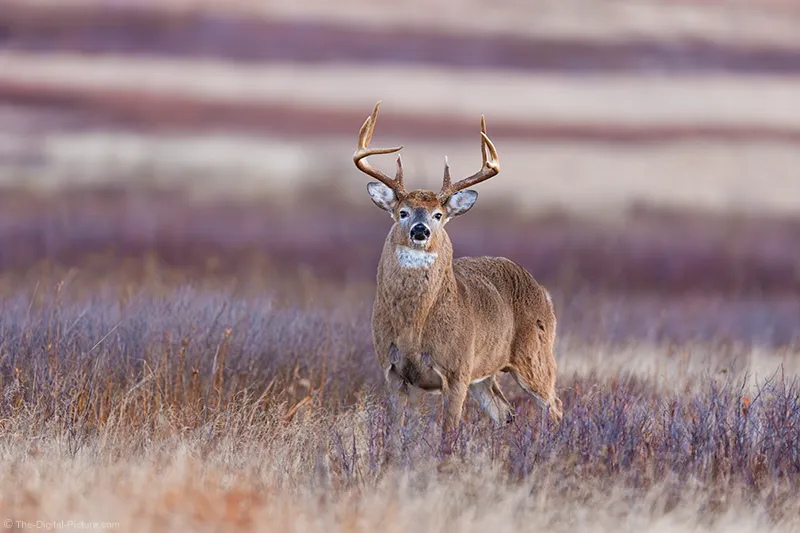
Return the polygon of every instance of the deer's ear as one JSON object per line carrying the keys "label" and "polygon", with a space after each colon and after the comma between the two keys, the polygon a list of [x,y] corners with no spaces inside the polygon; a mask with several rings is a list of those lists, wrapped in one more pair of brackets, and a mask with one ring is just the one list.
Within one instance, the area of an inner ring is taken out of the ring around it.
{"label": "deer's ear", "polygon": [[380,182],[372,182],[367,185],[368,192],[373,202],[379,207],[390,213],[392,213],[397,204],[397,198],[395,193],[391,188]]}
{"label": "deer's ear", "polygon": [[465,213],[472,208],[476,201],[478,196],[478,192],[471,190],[465,190],[454,193],[447,201],[445,208],[446,207],[448,218],[452,218]]}

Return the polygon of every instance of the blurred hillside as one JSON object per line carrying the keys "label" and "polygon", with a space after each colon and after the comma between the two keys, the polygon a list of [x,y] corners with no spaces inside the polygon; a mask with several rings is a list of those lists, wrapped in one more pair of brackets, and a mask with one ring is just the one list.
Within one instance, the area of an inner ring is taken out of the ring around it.
{"label": "blurred hillside", "polygon": [[796,2],[483,2],[404,4],[350,0],[310,3],[178,1],[171,2],[47,1],[8,1],[0,14],[0,180],[6,184],[44,190],[77,184],[113,184],[125,186],[180,185],[205,198],[240,197],[288,200],[317,183],[327,183],[339,200],[365,205],[364,182],[350,161],[358,128],[376,100],[384,101],[374,144],[405,144],[404,159],[411,186],[435,188],[439,185],[443,156],[448,155],[455,174],[471,173],[479,163],[477,140],[479,115],[486,114],[489,132],[501,152],[502,175],[480,189],[487,202],[530,213],[565,210],[582,215],[616,215],[635,205],[795,216],[800,210],[800,5]]}

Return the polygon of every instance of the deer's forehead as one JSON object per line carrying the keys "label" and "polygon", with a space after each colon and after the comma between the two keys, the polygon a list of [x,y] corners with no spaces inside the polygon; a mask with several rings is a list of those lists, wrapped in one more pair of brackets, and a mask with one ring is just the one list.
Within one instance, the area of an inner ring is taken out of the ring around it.
{"label": "deer's forehead", "polygon": [[436,194],[431,191],[412,191],[405,196],[403,203],[408,206],[414,208],[422,208],[428,210],[432,210],[442,206]]}

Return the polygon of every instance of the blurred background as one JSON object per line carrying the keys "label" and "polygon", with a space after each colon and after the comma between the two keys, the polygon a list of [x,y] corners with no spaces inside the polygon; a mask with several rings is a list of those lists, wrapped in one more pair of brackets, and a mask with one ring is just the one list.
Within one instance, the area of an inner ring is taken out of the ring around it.
{"label": "blurred background", "polygon": [[[479,168],[479,120],[482,113],[501,157],[501,175],[480,186],[478,208],[448,227],[458,255],[505,255],[521,263],[553,291],[565,334],[610,340],[727,340],[775,345],[797,343],[800,332],[800,2],[793,0],[679,0],[625,1],[522,0],[284,2],[247,0],[3,0],[0,17],[0,268],[9,287],[36,283],[40,275],[101,277],[126,270],[178,284],[187,279],[212,279],[285,292],[288,299],[340,301],[344,286],[368,307],[377,260],[390,220],[367,199],[364,176],[351,163],[358,130],[377,100],[384,101],[372,146],[402,145],[408,187],[439,189],[445,154],[456,177]],[[392,171],[390,157],[371,161]]]}

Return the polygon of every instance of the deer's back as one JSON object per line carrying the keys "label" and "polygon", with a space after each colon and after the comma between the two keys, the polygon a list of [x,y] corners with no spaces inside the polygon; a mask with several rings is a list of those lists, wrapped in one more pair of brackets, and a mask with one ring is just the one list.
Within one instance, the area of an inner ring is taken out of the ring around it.
{"label": "deer's back", "polygon": [[473,308],[479,309],[496,307],[498,297],[513,314],[515,322],[522,320],[541,320],[555,324],[555,316],[549,293],[532,276],[527,270],[508,259],[497,257],[464,257],[453,260],[453,268],[457,281],[463,288],[465,297],[469,300]]}

